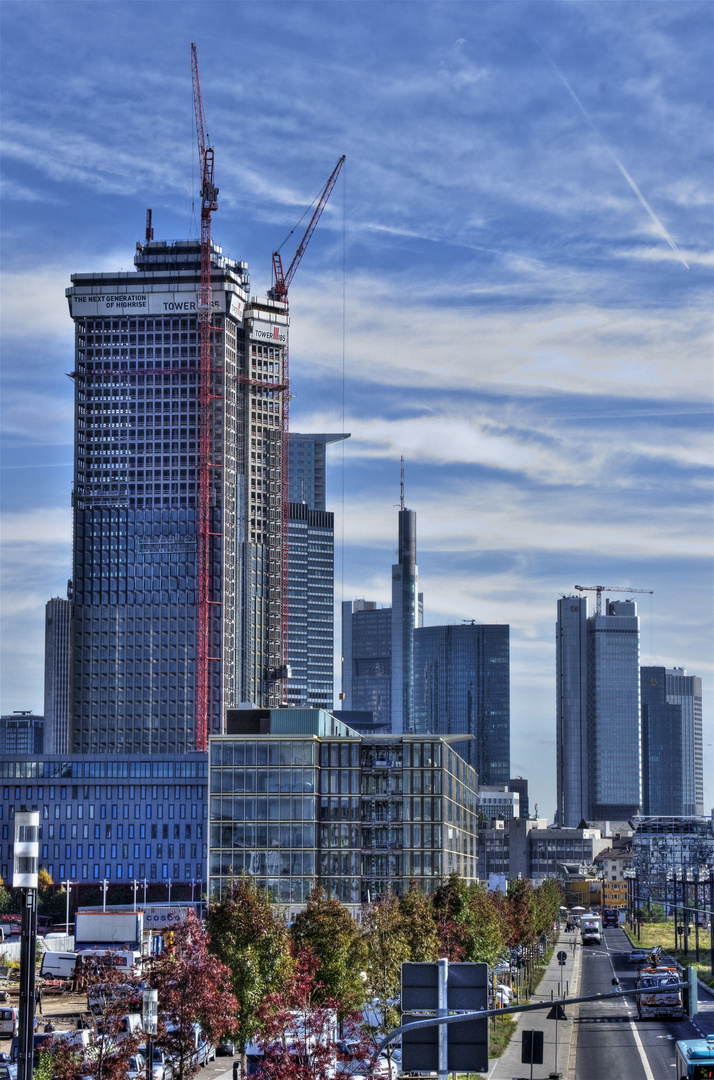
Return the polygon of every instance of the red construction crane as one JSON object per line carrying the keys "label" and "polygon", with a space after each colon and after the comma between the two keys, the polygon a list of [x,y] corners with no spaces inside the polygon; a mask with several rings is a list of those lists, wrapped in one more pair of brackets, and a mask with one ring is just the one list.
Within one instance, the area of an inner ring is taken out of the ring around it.
{"label": "red construction crane", "polygon": [[[289,373],[289,341],[285,349],[283,375],[283,382],[282,479],[282,637],[283,659],[283,700],[287,705],[288,653],[288,586],[289,564],[288,551],[289,529],[289,411],[290,390]],[[346,158],[342,154],[318,198],[316,208],[286,274],[283,270],[280,248],[273,252],[273,283],[268,295],[270,299],[284,303],[288,314],[288,290],[302,258],[337,180]],[[284,242],[294,233],[293,229]]]}
{"label": "red construction crane", "polygon": [[211,215],[217,208],[218,189],[214,183],[214,151],[208,144],[200,90],[196,46],[191,43],[191,62],[199,162],[201,174],[201,281],[198,304],[199,352],[199,518],[197,652],[197,698],[196,749],[206,750],[209,727],[210,695],[209,662],[218,658],[210,656],[211,557],[210,498],[211,472],[210,452],[211,412]]}
{"label": "red construction crane", "polygon": [[602,614],[602,591],[624,593],[630,593],[653,594],[653,590],[638,589],[630,587],[602,586],[604,585],[588,586],[575,585],[574,588],[579,591],[596,591],[596,615]]}

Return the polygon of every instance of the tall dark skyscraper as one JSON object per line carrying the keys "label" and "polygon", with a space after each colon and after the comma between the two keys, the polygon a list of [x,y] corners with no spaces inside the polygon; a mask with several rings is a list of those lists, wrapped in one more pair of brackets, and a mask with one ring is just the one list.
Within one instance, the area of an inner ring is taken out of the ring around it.
{"label": "tall dark skyscraper", "polygon": [[641,686],[643,786],[643,811],[647,815],[703,816],[702,678],[690,676],[682,668],[642,667],[640,671]]}
{"label": "tall dark skyscraper", "polygon": [[396,734],[410,734],[415,732],[413,708],[414,655],[414,632],[420,621],[418,586],[418,572],[416,560],[416,513],[404,507],[403,498],[398,519],[398,562],[392,566],[392,688],[391,692],[392,732]]}
{"label": "tall dark skyscraper", "polygon": [[282,408],[284,355],[287,338],[286,305],[277,301],[251,301],[247,265],[224,257],[215,242],[211,247],[212,307],[210,399],[203,416],[199,407],[199,340],[197,311],[201,278],[200,241],[138,243],[133,272],[75,274],[67,294],[75,329],[75,450],[73,510],[72,640],[70,746],[77,752],[186,752],[196,748],[202,736],[197,726],[198,534],[199,455],[204,431],[210,467],[208,637],[209,677],[208,732],[220,732],[225,708],[245,701],[271,708],[282,700]]}
{"label": "tall dark skyscraper", "polygon": [[70,601],[64,598],[57,597],[47,601],[45,613],[45,669],[44,692],[44,752],[49,753],[65,753],[69,752],[68,727],[70,700],[70,642],[71,606]]}
{"label": "tall dark skyscraper", "polygon": [[558,601],[558,619],[556,627],[557,795],[556,821],[563,826],[576,828],[581,820],[619,820],[640,813],[642,805],[639,678],[639,621],[634,601],[606,601],[606,614],[587,616],[587,599],[571,595]]}
{"label": "tall dark skyscraper", "polygon": [[376,602],[359,599],[354,601],[345,601],[342,605],[342,682],[344,698],[340,706],[346,710],[371,712],[376,723],[391,730],[392,664],[392,609],[388,606],[379,606]]}
{"label": "tall dark skyscraper", "polygon": [[341,434],[304,434],[291,432],[289,438],[289,476],[290,512],[288,540],[288,704],[295,706],[332,710],[334,706],[334,515],[325,508],[326,464],[326,446],[349,437]]}
{"label": "tall dark skyscraper", "polygon": [[473,736],[471,740],[452,745],[478,773],[480,785],[507,785],[510,777],[510,692],[509,669],[509,626],[472,624],[419,627],[414,634],[414,716],[417,733],[462,734]]}

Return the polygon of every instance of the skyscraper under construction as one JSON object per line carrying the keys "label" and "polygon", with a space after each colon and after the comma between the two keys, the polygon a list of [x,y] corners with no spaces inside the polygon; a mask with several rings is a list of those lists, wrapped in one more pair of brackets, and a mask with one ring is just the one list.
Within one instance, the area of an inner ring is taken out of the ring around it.
{"label": "skyscraper under construction", "polygon": [[[248,267],[223,256],[220,246],[211,243],[211,315],[209,388],[204,409],[199,391],[201,242],[147,242],[137,244],[134,272],[75,274],[67,294],[75,331],[75,445],[73,507],[74,543],[72,583],[70,745],[76,752],[179,752],[203,748],[207,734],[220,731],[225,708],[245,702],[273,708],[282,703],[284,682],[282,632],[284,370],[288,317],[285,302],[250,299]],[[199,561],[199,487],[202,438],[210,463],[208,551],[204,566]],[[198,636],[201,625],[208,629],[208,699],[206,731],[197,723]],[[204,571],[208,579],[206,610],[202,611],[197,577]]]}

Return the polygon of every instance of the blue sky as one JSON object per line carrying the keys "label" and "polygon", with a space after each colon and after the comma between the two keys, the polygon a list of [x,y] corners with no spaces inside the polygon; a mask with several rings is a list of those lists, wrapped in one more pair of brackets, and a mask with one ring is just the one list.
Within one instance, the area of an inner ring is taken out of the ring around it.
{"label": "blue sky", "polygon": [[405,458],[406,504],[418,512],[418,556],[426,622],[508,622],[511,627],[512,773],[528,777],[540,814],[553,816],[555,778],[554,627],[557,598],[577,584],[630,585],[655,592],[640,600],[643,662],[682,666],[704,678],[705,807],[712,807],[712,12],[709,2],[401,2],[4,2],[2,18],[2,191],[3,521],[2,710],[42,709],[43,610],[49,596],[64,595],[70,571],[73,335],[64,295],[71,273],[129,268],[150,206],[158,240],[196,236],[197,177],[189,46],[197,44],[202,93],[220,193],[213,234],[228,255],[248,262],[255,296],[269,287],[270,256],[321,188],[341,153],[348,161],[291,287],[292,428],[352,432],[350,440],[331,449],[330,496],[338,535],[336,599],[388,599],[395,550],[400,456]]}

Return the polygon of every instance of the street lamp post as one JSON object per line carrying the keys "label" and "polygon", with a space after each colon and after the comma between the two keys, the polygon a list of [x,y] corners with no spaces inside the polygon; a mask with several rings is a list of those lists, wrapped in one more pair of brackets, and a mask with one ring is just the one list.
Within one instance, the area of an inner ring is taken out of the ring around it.
{"label": "street lamp post", "polygon": [[168,902],[170,906],[171,900],[171,891],[172,883],[171,879],[168,879],[167,883],[168,887]]}
{"label": "street lamp post", "polygon": [[133,881],[133,909],[136,913],[137,905],[137,901],[136,896],[139,882],[135,879]]}
{"label": "street lamp post", "polygon": [[103,900],[103,912],[107,911],[106,910],[106,899],[108,888],[108,881],[105,877],[102,882]]}
{"label": "street lamp post", "polygon": [[152,1037],[157,1034],[158,1014],[158,990],[144,990],[142,994],[142,1025],[147,1038],[147,1069],[146,1074],[147,1080],[151,1080],[153,1073],[153,1054]]}
{"label": "street lamp post", "polygon": [[147,898],[147,880],[145,877],[143,880],[143,898],[144,906],[146,906]]}
{"label": "street lamp post", "polygon": [[74,883],[68,880],[62,883],[66,889],[66,925],[65,932],[67,937],[69,934],[69,918],[70,896],[70,892],[71,888]]}
{"label": "street lamp post", "polygon": [[16,811],[14,825],[14,838],[13,887],[22,890],[22,906],[18,1043],[18,1080],[33,1080],[33,1046],[35,999],[35,978],[36,958],[39,833],[39,812],[23,810]]}

